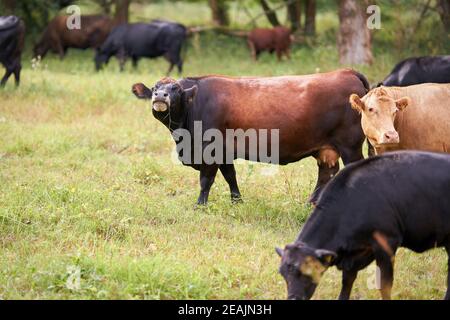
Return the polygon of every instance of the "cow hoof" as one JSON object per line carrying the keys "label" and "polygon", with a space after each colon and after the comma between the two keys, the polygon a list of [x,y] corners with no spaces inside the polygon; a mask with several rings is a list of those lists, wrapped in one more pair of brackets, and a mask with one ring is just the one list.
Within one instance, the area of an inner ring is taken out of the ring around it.
{"label": "cow hoof", "polygon": [[232,204],[238,204],[243,203],[242,197],[239,195],[232,195],[231,198]]}

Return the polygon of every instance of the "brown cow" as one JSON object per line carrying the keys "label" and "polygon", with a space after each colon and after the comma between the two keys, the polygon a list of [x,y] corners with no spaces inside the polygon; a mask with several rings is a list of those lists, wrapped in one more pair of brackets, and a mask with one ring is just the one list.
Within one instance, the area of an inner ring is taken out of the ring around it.
{"label": "brown cow", "polygon": [[272,54],[275,50],[279,61],[280,59],[281,61],[283,53],[290,60],[290,48],[292,40],[293,40],[290,29],[285,27],[279,26],[271,29],[261,28],[257,28],[251,31],[248,37],[247,42],[250,48],[253,59],[256,61],[259,55],[263,51],[268,51]]}
{"label": "brown cow", "polygon": [[450,120],[450,84],[432,84],[428,83],[406,87],[381,87],[373,89],[361,99],[357,95],[353,95],[349,98],[353,108],[362,113],[361,122],[363,130],[369,141],[375,148],[377,154],[389,151],[410,149],[439,152],[450,152],[450,133],[448,124]]}
{"label": "brown cow", "polygon": [[203,157],[196,163],[195,152],[209,150],[211,143],[204,141],[196,142],[196,123],[202,125],[200,135],[211,129],[227,137],[229,131],[236,132],[240,131],[249,132],[278,129],[279,135],[277,140],[257,138],[257,151],[265,148],[272,151],[272,145],[278,145],[278,163],[284,165],[311,156],[317,160],[319,174],[316,189],[311,199],[312,203],[317,199],[320,190],[339,170],[339,156],[345,164],[362,159],[362,144],[365,138],[361,128],[359,115],[351,110],[348,98],[354,89],[361,96],[365,95],[369,86],[364,76],[352,70],[345,69],[323,74],[261,78],[210,76],[183,79],[178,81],[167,78],[160,81],[151,90],[141,83],[134,85],[132,91],[138,98],[151,100],[153,115],[171,131],[178,147],[186,143],[185,138],[181,141],[178,136],[179,129],[189,132],[193,139],[189,138],[187,144],[192,146],[191,151],[178,149],[180,160],[186,165],[200,171],[200,179],[201,191],[198,200],[198,204],[206,204],[210,190],[219,169],[229,184],[232,199],[240,199],[233,159],[240,158],[263,162],[271,162],[262,158],[260,154],[247,143],[241,149],[234,138],[221,145],[223,151],[217,150],[216,155],[220,153],[224,157],[215,162],[206,162]]}
{"label": "brown cow", "polygon": [[80,29],[69,29],[67,25],[68,16],[57,16],[50,21],[39,41],[34,48],[34,56],[43,58],[49,50],[55,53],[59,54],[60,58],[63,59],[68,48],[76,48],[80,49],[97,48],[104,42],[110,31],[113,25],[112,21],[109,17],[100,15],[85,15],[80,17],[81,27]]}

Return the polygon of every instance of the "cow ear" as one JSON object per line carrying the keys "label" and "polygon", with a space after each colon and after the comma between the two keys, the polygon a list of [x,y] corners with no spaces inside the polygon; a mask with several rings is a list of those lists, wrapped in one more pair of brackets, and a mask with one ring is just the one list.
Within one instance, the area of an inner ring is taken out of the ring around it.
{"label": "cow ear", "polygon": [[399,110],[404,110],[407,106],[411,104],[411,99],[408,97],[403,97],[395,101],[396,105]]}
{"label": "cow ear", "polygon": [[282,249],[278,247],[276,247],[275,250],[277,254],[281,257],[282,257],[284,252],[283,249]]}
{"label": "cow ear", "polygon": [[314,253],[317,258],[322,264],[326,266],[330,266],[334,261],[336,259],[337,255],[335,252],[327,250],[321,249],[316,249],[314,252]]}
{"label": "cow ear", "polygon": [[143,84],[141,83],[137,83],[132,86],[132,91],[138,99],[151,99],[153,91],[153,89],[150,89]]}
{"label": "cow ear", "polygon": [[188,89],[184,90],[182,96],[183,100],[186,105],[190,105],[194,99],[197,93],[198,89],[198,88],[195,84],[194,86]]}
{"label": "cow ear", "polygon": [[349,99],[349,101],[353,109],[361,113],[365,108],[364,102],[362,101],[358,95],[354,94],[352,94]]}

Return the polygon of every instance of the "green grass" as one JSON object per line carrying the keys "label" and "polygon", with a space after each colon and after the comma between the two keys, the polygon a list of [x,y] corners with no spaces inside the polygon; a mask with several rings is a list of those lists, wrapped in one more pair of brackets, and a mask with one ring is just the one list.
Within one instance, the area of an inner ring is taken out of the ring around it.
{"label": "green grass", "polygon": [[[278,174],[269,177],[261,174],[262,165],[246,162],[237,165],[238,179],[244,199],[244,204],[230,204],[228,187],[219,174],[212,189],[209,206],[195,209],[194,203],[198,194],[198,173],[173,161],[172,153],[174,145],[168,131],[152,117],[148,104],[134,98],[129,89],[134,82],[152,84],[163,76],[168,66],[163,59],[141,61],[137,72],[129,66],[120,74],[115,60],[101,73],[93,73],[92,52],[71,51],[63,62],[51,54],[35,69],[31,68],[28,45],[20,88],[15,89],[10,82],[0,95],[0,298],[5,299],[97,299],[193,299],[285,298],[285,283],[277,271],[279,260],[273,248],[293,241],[311,211],[307,199],[315,183],[317,169],[313,160],[309,159],[280,168]],[[333,30],[333,16],[325,12],[318,20],[324,22],[317,46],[295,46],[291,61],[277,62],[274,56],[264,55],[259,63],[251,61],[244,41],[208,34],[188,40],[184,76],[214,73],[233,75],[267,75],[302,74],[335,69],[339,67],[335,44],[327,40],[327,30]],[[439,299],[444,295],[446,279],[446,254],[441,249],[418,255],[400,249],[396,262],[396,276],[393,297],[397,299]],[[374,46],[376,60],[373,66],[359,68],[373,83],[382,79],[403,54],[397,55],[395,50],[383,50],[384,43]],[[327,272],[314,297],[318,299],[332,299],[338,296],[340,273],[333,269]],[[378,299],[378,291],[368,287],[367,282],[373,278],[373,267],[361,273],[354,288],[353,299]],[[196,16],[185,14],[193,19],[205,19],[207,11]],[[197,5],[180,4],[194,12]],[[165,3],[158,10],[151,12],[165,12]]]}

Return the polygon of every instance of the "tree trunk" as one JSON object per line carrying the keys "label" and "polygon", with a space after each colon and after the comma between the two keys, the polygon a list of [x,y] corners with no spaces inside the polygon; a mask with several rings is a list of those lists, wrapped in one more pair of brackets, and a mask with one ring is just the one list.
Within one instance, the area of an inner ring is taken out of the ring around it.
{"label": "tree trunk", "polygon": [[213,23],[218,26],[227,26],[229,23],[228,10],[225,0],[210,0],[208,1],[212,12]]}
{"label": "tree trunk", "polygon": [[442,22],[447,33],[450,33],[450,0],[439,0],[438,2],[438,6],[437,6]]}
{"label": "tree trunk", "polygon": [[16,6],[16,1],[14,0],[2,0],[2,6],[5,10],[6,12],[4,13],[9,14],[13,14],[15,10]]}
{"label": "tree trunk", "polygon": [[129,13],[129,7],[131,0],[115,0],[115,13],[114,20],[115,24],[119,24],[128,23]]}
{"label": "tree trunk", "polygon": [[288,18],[291,24],[291,30],[294,32],[300,28],[301,26],[301,0],[284,0],[286,4],[287,8],[287,10]]}
{"label": "tree trunk", "polygon": [[367,27],[366,22],[367,18],[366,11],[368,4],[368,0],[339,0],[339,17],[340,25],[338,39],[338,47],[341,64],[371,64],[373,60],[371,45],[371,36],[370,31]]}
{"label": "tree trunk", "polygon": [[266,0],[260,0],[260,3],[262,7],[267,18],[271,24],[272,26],[277,27],[275,26],[280,26],[280,24],[275,11],[272,11]]}
{"label": "tree trunk", "polygon": [[315,33],[316,25],[315,27],[316,7],[316,0],[305,0],[305,18],[304,33],[307,35],[314,35]]}

